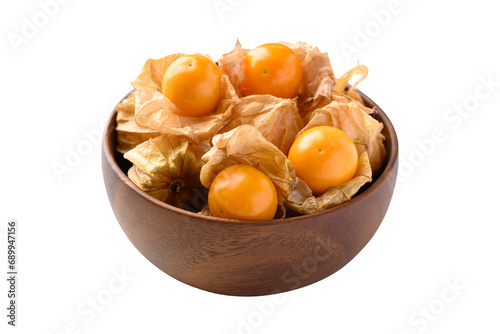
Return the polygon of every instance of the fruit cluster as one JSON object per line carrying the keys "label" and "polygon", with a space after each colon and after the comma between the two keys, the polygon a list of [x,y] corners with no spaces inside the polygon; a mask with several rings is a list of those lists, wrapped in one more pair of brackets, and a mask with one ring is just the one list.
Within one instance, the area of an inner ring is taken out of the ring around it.
{"label": "fruit cluster", "polygon": [[[207,56],[199,54],[174,54],[157,60],[149,59],[137,79],[132,83],[135,89],[117,108],[117,125],[118,149],[133,165],[128,172],[129,178],[140,188],[158,199],[185,209],[223,218],[247,220],[267,220],[289,216],[291,212],[306,214],[323,210],[350,199],[381,169],[385,156],[381,124],[370,115],[374,111],[366,107],[356,90],[357,83],[366,77],[367,68],[360,65],[335,80],[328,55],[306,44],[269,43],[247,51],[238,43],[233,51],[222,56],[216,63]],[[349,88],[348,81],[357,73],[362,78]]]}

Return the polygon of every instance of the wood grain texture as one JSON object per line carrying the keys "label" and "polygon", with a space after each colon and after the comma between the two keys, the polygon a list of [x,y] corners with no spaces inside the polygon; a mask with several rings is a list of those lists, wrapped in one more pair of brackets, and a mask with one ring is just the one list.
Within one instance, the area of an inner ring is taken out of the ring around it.
{"label": "wood grain texture", "polygon": [[389,119],[373,101],[361,93],[367,105],[376,108],[375,118],[384,123],[385,144],[388,154],[383,171],[379,177],[352,200],[336,207],[319,213],[280,220],[248,222],[207,217],[179,209],[155,199],[140,190],[127,178],[126,171],[129,166],[116,150],[115,111],[111,114],[103,136],[102,161],[103,175],[109,199],[116,217],[127,237],[144,256],[161,270],[180,281],[203,290],[230,295],[249,296],[264,295],[288,291],[312,284],[336,272],[356,256],[372,237],[382,221],[388,208],[396,182],[398,161],[398,147],[397,136]]}

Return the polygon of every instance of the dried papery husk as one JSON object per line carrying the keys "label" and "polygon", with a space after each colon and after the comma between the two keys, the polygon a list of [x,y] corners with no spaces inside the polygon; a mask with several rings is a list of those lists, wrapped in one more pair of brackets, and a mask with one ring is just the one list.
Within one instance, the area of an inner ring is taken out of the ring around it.
{"label": "dried papery husk", "polygon": [[324,106],[331,102],[331,94],[335,84],[335,78],[329,57],[327,53],[323,53],[317,48],[303,42],[292,44],[281,42],[291,48],[297,55],[300,59],[303,70],[302,82],[299,91],[299,98],[298,100],[300,113],[303,117],[311,111]]}
{"label": "dried papery husk", "polygon": [[276,187],[278,195],[278,201],[280,204],[284,203],[290,192],[290,178],[296,176],[292,165],[285,155],[273,144],[266,140],[262,134],[254,127],[250,125],[242,125],[226,133],[216,135],[213,139],[213,147],[202,158],[205,163],[202,168],[200,176],[201,182],[205,187],[209,189],[213,180],[221,171],[230,166],[238,164],[244,164],[254,167],[267,175]]}
{"label": "dried papery husk", "polygon": [[224,133],[244,124],[252,125],[263,135],[265,139],[276,146],[285,154],[287,154],[298,132],[302,129],[304,125],[298,111],[296,100],[276,98],[270,95],[254,95],[242,98],[234,104],[231,117],[228,122],[218,133]]}
{"label": "dried papery husk", "polygon": [[354,103],[359,105],[364,108],[362,109],[369,114],[373,113],[373,109],[369,108],[364,105],[364,102],[340,92],[333,90],[331,93],[331,102],[336,101],[334,102],[345,103]]}
{"label": "dried papery husk", "polygon": [[[373,177],[377,177],[381,174],[384,163],[386,158],[387,152],[384,144],[385,136],[380,132],[373,136],[370,140],[368,147],[368,151],[369,159],[372,170]],[[382,124],[380,131],[382,130],[383,126]]]}
{"label": "dried papery husk", "polygon": [[[368,114],[372,114],[373,113],[373,109],[367,107],[361,102],[345,94],[332,90],[330,97],[330,101],[328,104],[332,102],[347,103],[352,103],[356,104]],[[307,124],[310,120],[311,116],[314,112],[314,111],[318,109],[311,109],[307,114],[303,114],[303,120],[304,124]]]}
{"label": "dried papery husk", "polygon": [[117,133],[117,151],[121,153],[125,153],[134,148],[138,145],[152,138],[156,137],[160,134],[148,128],[139,126],[135,121],[135,92],[132,92],[129,96],[116,106],[117,115],[116,120],[117,124],[115,129]]}
{"label": "dried papery husk", "polygon": [[206,205],[202,210],[198,212],[198,214],[206,216],[213,216],[211,211],[208,205]]}
{"label": "dried papery husk", "polygon": [[314,127],[324,125],[333,126],[342,130],[353,140],[359,155],[358,168],[353,179],[336,187],[331,188],[321,196],[315,197],[305,182],[297,178],[292,182],[291,191],[286,204],[290,208],[302,214],[308,214],[325,210],[349,200],[358,192],[361,187],[372,180],[372,175],[379,172],[386,155],[381,132],[383,125],[367,113],[367,108],[356,102],[341,103],[335,101],[324,107],[313,112],[308,123],[300,133]]}
{"label": "dried papery husk", "polygon": [[244,76],[242,69],[242,65],[245,57],[249,50],[250,49],[243,49],[239,41],[237,39],[234,49],[230,52],[222,55],[217,62],[223,74],[227,75],[235,90],[235,92],[239,97],[243,97],[241,86]]}
{"label": "dried papery husk", "polygon": [[192,117],[179,115],[179,110],[175,104],[162,94],[162,81],[165,72],[171,64],[184,54],[174,54],[157,60],[149,59],[144,66],[140,74],[132,84],[136,90],[136,113],[135,117],[136,121],[139,126],[147,127],[162,134],[185,136],[198,143],[204,140],[210,140],[213,135],[222,127],[230,116],[232,106],[238,98],[231,83],[226,75],[223,75],[221,79],[221,99],[216,109],[210,114],[206,116]]}
{"label": "dried papery husk", "polygon": [[185,136],[161,135],[147,141],[126,153],[124,157],[134,164],[128,172],[128,176],[134,184],[152,196],[160,200],[183,209],[198,212],[206,203],[206,192],[201,183],[199,177],[202,165],[201,157],[205,152]]}
{"label": "dried papery husk", "polygon": [[[347,72],[340,78],[337,78],[335,83],[334,90],[340,93],[345,93],[349,96],[357,100],[362,103],[363,103],[361,96],[357,93],[356,89],[358,84],[364,80],[368,74],[368,68],[364,65],[360,65],[358,61],[358,65]],[[360,75],[360,78],[350,87],[346,90],[348,84],[351,78],[356,75]]]}

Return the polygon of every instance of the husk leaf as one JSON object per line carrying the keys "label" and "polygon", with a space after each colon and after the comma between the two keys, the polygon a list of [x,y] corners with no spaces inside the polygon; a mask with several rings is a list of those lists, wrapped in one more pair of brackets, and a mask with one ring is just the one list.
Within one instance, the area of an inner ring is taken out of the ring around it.
{"label": "husk leaf", "polygon": [[116,124],[117,140],[117,151],[121,153],[125,153],[151,138],[157,137],[160,134],[148,128],[139,126],[135,121],[135,92],[132,92],[129,96],[116,106],[117,115],[116,119],[117,125]]}
{"label": "husk leaf", "polygon": [[242,98],[234,104],[231,117],[228,123],[218,132],[221,133],[227,132],[241,125],[246,124],[254,126],[264,137],[268,141],[276,146],[285,154],[287,154],[297,134],[304,126],[303,122],[298,112],[297,105],[295,100],[277,98],[270,95],[254,95]]}
{"label": "husk leaf", "polygon": [[300,113],[303,117],[311,111],[326,105],[331,102],[331,95],[335,82],[334,74],[329,57],[327,53],[323,53],[316,47],[311,46],[303,42],[299,42],[295,44],[282,43],[288,46],[296,53],[300,60],[303,70],[302,82],[299,91],[299,97],[298,101]]}
{"label": "husk leaf", "polygon": [[155,198],[181,208],[193,211],[199,211],[204,205],[199,205],[200,197],[204,192],[199,177],[202,164],[201,158],[204,152],[185,136],[161,135],[147,141],[126,153],[124,157],[133,163],[133,167],[129,170],[128,175],[132,182]]}
{"label": "husk leaf", "polygon": [[222,55],[217,62],[218,62],[219,67],[224,75],[227,75],[235,90],[235,92],[239,97],[243,97],[243,93],[241,87],[241,83],[244,79],[244,75],[242,71],[242,67],[243,61],[249,49],[243,49],[239,41],[237,39],[234,49],[230,52]]}
{"label": "husk leaf", "polygon": [[[337,78],[335,83],[334,90],[340,93],[345,93],[349,96],[357,100],[362,103],[364,103],[360,95],[356,91],[357,85],[361,82],[367,77],[368,73],[368,68],[364,65],[360,65],[358,61],[358,65],[347,72],[340,78]],[[360,77],[352,86],[348,88],[346,93],[346,88],[351,78],[356,75],[360,75]]]}

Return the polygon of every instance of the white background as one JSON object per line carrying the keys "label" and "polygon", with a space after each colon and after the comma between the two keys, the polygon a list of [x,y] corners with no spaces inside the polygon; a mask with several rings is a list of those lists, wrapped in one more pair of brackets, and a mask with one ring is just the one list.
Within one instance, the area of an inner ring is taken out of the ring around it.
{"label": "white background", "polygon": [[[1,268],[6,268],[5,235],[7,219],[19,220],[19,317],[16,329],[6,325],[6,280],[0,283],[1,333],[310,333],[496,333],[500,332],[499,214],[498,139],[500,90],[500,60],[498,8],[492,0],[459,1],[401,0],[397,10],[377,24],[374,14],[393,9],[389,0],[363,1],[301,1],[239,0],[171,1],[65,0],[45,23],[40,3],[34,0],[0,2],[1,180]],[[88,140],[84,133],[95,133],[122,96],[127,93],[147,58],[158,58],[176,52],[210,54],[214,59],[231,50],[237,38],[248,48],[275,41],[305,41],[329,53],[337,77],[360,61],[371,69],[367,80],[359,86],[385,110],[399,133],[401,173],[391,206],[381,227],[367,247],[341,271],[314,285],[281,295],[277,302],[267,297],[251,298],[229,297],[205,292],[176,281],[153,266],[132,246],[118,225],[106,196],[100,167],[100,144],[91,144],[87,155],[59,179],[53,168],[55,163],[64,164],[69,152]],[[22,35],[26,20],[42,26],[15,47],[9,39]],[[98,295],[108,303],[92,315],[86,303]],[[123,286],[113,281],[114,273],[124,271],[132,278]],[[431,143],[432,133],[441,131],[441,141]],[[226,4],[224,13],[215,9],[214,4]],[[121,292],[109,292],[110,281]],[[495,84],[486,87],[481,80],[492,80]],[[364,39],[360,30],[370,33]],[[349,44],[351,53],[343,51]]]}

